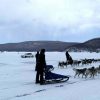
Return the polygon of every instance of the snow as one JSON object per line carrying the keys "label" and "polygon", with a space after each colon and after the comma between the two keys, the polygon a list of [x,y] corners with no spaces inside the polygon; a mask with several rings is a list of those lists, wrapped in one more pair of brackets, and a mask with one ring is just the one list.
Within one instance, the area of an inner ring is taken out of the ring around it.
{"label": "snow", "polygon": [[[35,67],[35,58],[21,58],[21,55],[25,53],[26,52],[2,52],[4,53],[0,53],[0,100],[100,100],[100,75],[95,76],[95,78],[89,78],[85,79],[84,77],[82,80],[81,76],[79,77],[74,78],[74,74],[75,74],[72,67],[70,65],[66,68],[58,68],[58,62],[60,61],[64,61],[66,60],[65,56],[65,52],[46,52],[46,58],[47,64],[52,65],[56,68],[54,70],[53,72],[65,75],[69,75],[71,76],[68,82],[53,84],[43,85],[35,84],[35,78],[36,72],[34,71]],[[100,58],[100,53],[79,52],[78,53],[72,52],[71,52],[70,51],[70,55],[71,55],[73,59],[78,60],[86,58]],[[94,64],[86,66],[81,66],[80,64],[79,68],[87,67],[91,67],[93,66],[98,67],[100,64],[100,62],[96,63],[92,63]],[[34,54],[35,56],[35,52],[31,52]]]}

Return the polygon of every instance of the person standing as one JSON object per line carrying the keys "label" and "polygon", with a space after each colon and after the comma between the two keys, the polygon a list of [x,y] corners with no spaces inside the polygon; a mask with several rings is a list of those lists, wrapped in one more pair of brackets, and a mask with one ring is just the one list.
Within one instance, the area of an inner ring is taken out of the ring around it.
{"label": "person standing", "polygon": [[36,79],[36,83],[40,83],[42,85],[44,82],[44,76],[43,78],[44,74],[44,73],[46,66],[45,53],[45,49],[41,49],[39,56],[39,60],[37,61],[39,61],[37,70]]}
{"label": "person standing", "polygon": [[73,64],[73,60],[71,56],[69,54],[67,50],[66,52],[66,57],[68,64],[72,64],[71,65]]}
{"label": "person standing", "polygon": [[39,52],[38,50],[35,56],[36,60],[35,72],[36,71],[37,71],[39,60]]}

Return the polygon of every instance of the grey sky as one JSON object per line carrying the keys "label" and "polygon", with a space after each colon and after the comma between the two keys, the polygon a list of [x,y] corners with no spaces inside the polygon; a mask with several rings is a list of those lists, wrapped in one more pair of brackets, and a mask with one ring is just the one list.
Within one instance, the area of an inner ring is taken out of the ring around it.
{"label": "grey sky", "polygon": [[23,41],[40,40],[55,40],[64,41],[71,42],[69,41],[83,42],[89,39],[97,37],[100,37],[100,0],[0,0],[0,43],[17,42]]}

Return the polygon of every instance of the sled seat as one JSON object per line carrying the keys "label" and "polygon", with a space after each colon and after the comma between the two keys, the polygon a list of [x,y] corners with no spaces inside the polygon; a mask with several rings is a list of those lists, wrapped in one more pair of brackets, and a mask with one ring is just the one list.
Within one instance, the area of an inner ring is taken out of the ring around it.
{"label": "sled seat", "polygon": [[62,75],[50,72],[46,72],[48,73],[45,73],[45,80],[60,80],[69,79],[69,76]]}

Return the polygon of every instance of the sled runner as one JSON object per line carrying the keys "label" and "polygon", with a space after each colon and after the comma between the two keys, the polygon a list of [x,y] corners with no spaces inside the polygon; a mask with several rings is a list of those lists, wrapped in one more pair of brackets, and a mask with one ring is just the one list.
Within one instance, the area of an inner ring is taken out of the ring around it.
{"label": "sled runner", "polygon": [[45,73],[45,84],[59,83],[64,82],[69,80],[69,76],[62,75],[50,72],[55,68],[51,65],[47,65],[47,67]]}

